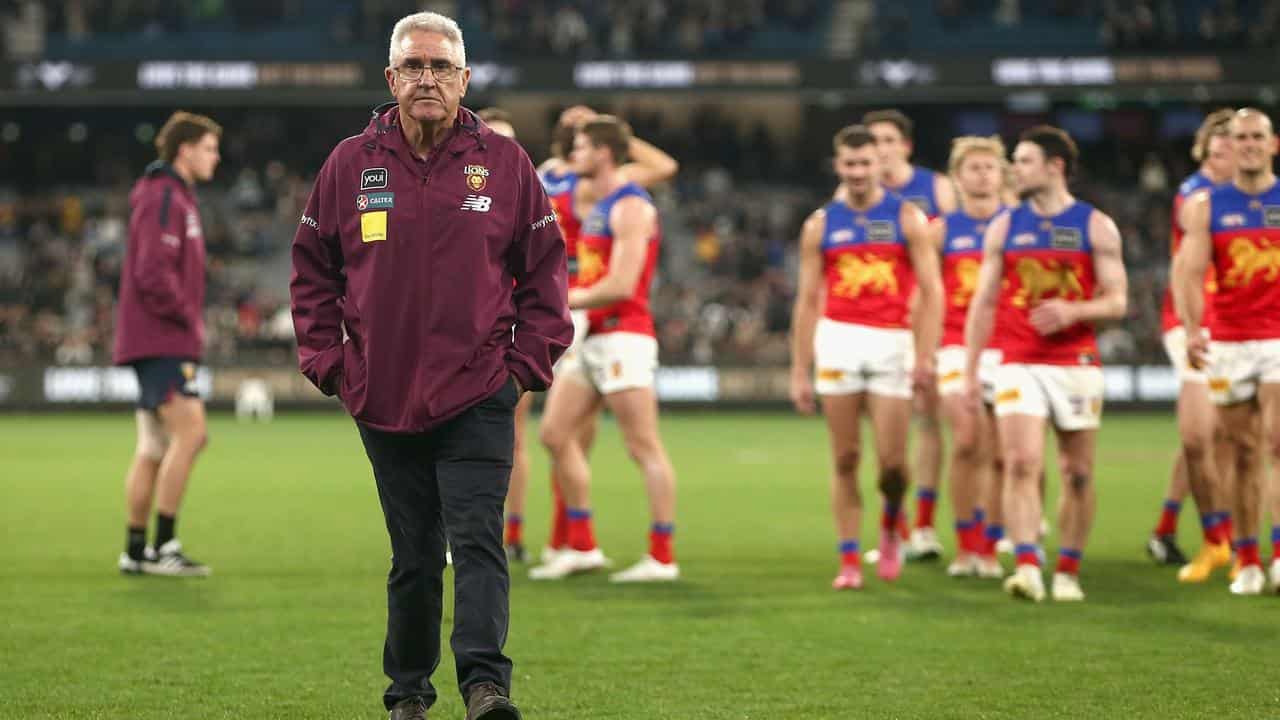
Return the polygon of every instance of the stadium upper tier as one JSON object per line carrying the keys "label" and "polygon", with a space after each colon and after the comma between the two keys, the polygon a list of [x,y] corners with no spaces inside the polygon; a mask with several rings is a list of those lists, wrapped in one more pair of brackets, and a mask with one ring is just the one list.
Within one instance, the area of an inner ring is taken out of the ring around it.
{"label": "stadium upper tier", "polygon": [[401,0],[356,0],[339,4],[318,0],[225,0],[210,2],[128,2],[92,3],[61,1],[0,3],[4,55],[12,59],[47,58],[94,60],[189,59],[363,60],[382,54],[391,27],[400,16],[427,7],[459,18],[472,56],[489,60],[696,57],[822,57],[864,54],[1083,53],[1116,50],[1175,51],[1275,47],[1280,36],[1280,0],[1210,0],[1099,2],[996,0],[654,0],[638,3],[619,0],[438,0],[426,3]]}

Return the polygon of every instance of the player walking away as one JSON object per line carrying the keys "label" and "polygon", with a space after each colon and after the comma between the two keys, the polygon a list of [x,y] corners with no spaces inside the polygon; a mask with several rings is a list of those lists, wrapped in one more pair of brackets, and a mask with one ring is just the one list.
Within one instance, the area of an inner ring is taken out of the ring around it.
{"label": "player walking away", "polygon": [[1094,455],[1103,402],[1103,382],[1094,323],[1125,316],[1127,288],[1119,231],[1110,217],[1073,197],[1066,188],[1079,160],[1075,143],[1062,129],[1040,125],[1023,132],[1014,153],[1015,175],[1024,204],[994,219],[987,230],[982,268],[966,324],[966,386],[973,408],[978,408],[981,394],[980,361],[998,324],[994,346],[1002,351],[1002,363],[996,374],[995,407],[1004,460],[1009,530],[1015,542],[1016,570],[1003,587],[1013,596],[1041,602],[1045,593],[1037,535],[1043,496],[1038,486],[1043,464],[1045,423],[1051,421],[1056,431],[1062,488],[1059,512],[1060,551],[1051,591],[1056,601],[1083,601],[1077,573],[1095,512]]}
{"label": "player walking away", "polygon": [[[860,423],[864,408],[871,418],[879,470],[879,488],[884,498],[877,575],[892,582],[900,575],[902,565],[897,528],[902,504],[908,486],[907,441],[910,421],[912,388],[935,383],[933,361],[941,328],[941,285],[936,247],[931,246],[926,216],[917,207],[883,188],[874,138],[866,127],[855,125],[843,129],[834,137],[834,169],[842,184],[845,200],[834,200],[808,217],[802,230],[799,278],[792,323],[791,400],[801,414],[815,412],[814,393],[821,397],[829,433],[833,461],[832,502],[841,565],[832,587],[851,590],[863,586],[859,545],[862,504],[857,475],[861,448]],[[919,288],[918,312],[908,319],[908,297],[913,285]]]}
{"label": "player walking away", "polygon": [[[553,131],[552,156],[539,170],[565,240],[568,256],[570,289],[578,287],[578,260],[576,251],[582,220],[603,196],[593,179],[579,177],[570,167],[568,157],[578,126],[597,115],[594,110],[580,105],[565,109]],[[619,175],[645,188],[653,187],[674,177],[679,168],[675,159],[647,142],[632,136],[627,148],[628,161],[618,169]],[[553,466],[552,488],[554,508],[550,539],[540,556],[543,564],[551,562],[559,551],[570,548],[568,511],[561,490],[562,481],[556,477]],[[557,376],[578,363],[578,352],[587,331],[587,311],[575,309],[572,313],[575,327],[575,342],[556,365]],[[518,541],[520,525],[518,517],[523,514],[524,498],[521,494],[519,505],[513,504],[509,496],[507,532],[510,550],[513,534]],[[588,456],[595,439],[597,412],[584,421],[578,440],[584,456]],[[587,539],[595,542],[590,516],[574,519],[580,546]],[[559,404],[557,389],[562,385],[553,385],[546,398],[546,407],[550,408]]]}
{"label": "player walking away", "polygon": [[[1195,473],[1198,487],[1189,488],[1188,458],[1194,456],[1199,463],[1214,462],[1210,452],[1214,445],[1215,414],[1209,395],[1206,374],[1187,365],[1186,335],[1175,311],[1172,294],[1172,262],[1170,288],[1166,291],[1162,308],[1163,344],[1180,383],[1177,410],[1181,447],[1175,461],[1159,521],[1147,544],[1148,554],[1159,564],[1185,565],[1177,575],[1182,582],[1204,582],[1213,569],[1230,563],[1230,513],[1218,504],[1224,466],[1216,464],[1215,487],[1207,487],[1208,477],[1201,471]],[[1230,181],[1233,173],[1233,160],[1227,125],[1234,111],[1224,108],[1208,115],[1197,132],[1191,155],[1200,162],[1199,169],[1181,184],[1173,201],[1170,243],[1171,257],[1176,257],[1183,235],[1181,214],[1188,196]],[[1177,522],[1182,502],[1190,488],[1200,513],[1204,542],[1194,561],[1189,564],[1176,541]],[[1213,293],[1214,279],[1211,268],[1202,285],[1206,293]]]}
{"label": "player walking away", "polygon": [[[1259,473],[1240,470],[1258,445],[1254,430],[1259,419],[1266,451],[1272,456],[1273,473],[1280,458],[1280,192],[1272,166],[1278,143],[1270,118],[1259,110],[1248,108],[1235,112],[1229,124],[1236,166],[1232,183],[1188,198],[1183,219],[1186,234],[1175,267],[1175,296],[1186,332],[1188,363],[1194,368],[1207,367],[1209,390],[1224,429],[1238,455],[1233,498],[1234,547],[1242,568],[1229,589],[1236,595],[1260,594],[1266,582],[1257,547],[1261,494]],[[1211,264],[1217,277],[1217,292],[1211,295],[1212,323],[1205,337],[1203,278]],[[1280,564],[1271,563],[1271,587],[1280,589]],[[1195,469],[1188,453],[1188,475],[1194,489]],[[1200,463],[1212,478],[1213,464]]]}
{"label": "player walking away", "polygon": [[673,549],[675,502],[675,474],[659,434],[657,401],[654,385],[658,351],[649,298],[662,233],[657,210],[646,191],[620,174],[631,136],[630,128],[615,117],[599,115],[581,125],[575,137],[571,160],[572,169],[583,179],[591,179],[602,196],[584,222],[578,242],[578,286],[569,292],[570,308],[588,310],[588,330],[575,366],[564,368],[556,404],[547,408],[541,428],[542,441],[548,449],[568,506],[570,547],[530,573],[533,579],[558,579],[574,573],[601,567],[606,562],[595,542],[590,524],[590,469],[578,440],[582,425],[604,405],[614,414],[629,454],[644,474],[652,519],[648,554],[637,564],[610,577],[615,582],[675,581],[680,576]]}
{"label": "player walking away", "polygon": [[[882,166],[882,179],[884,187],[917,206],[932,220],[957,209],[957,199],[954,187],[947,176],[911,163],[914,124],[910,118],[896,109],[867,112],[861,122],[874,135]],[[914,464],[917,483],[915,521],[907,548],[907,557],[913,559],[935,559],[941,556],[942,547],[934,527],[934,514],[944,453],[940,417],[940,403],[936,386],[932,383],[916,395],[917,443]]]}
{"label": "player walking away", "polygon": [[974,413],[965,396],[965,362],[964,329],[967,312],[977,281],[982,258],[982,240],[988,225],[1002,209],[1006,149],[998,136],[988,137],[965,136],[953,140],[949,167],[960,193],[960,210],[946,214],[932,222],[930,228],[942,258],[943,298],[943,334],[937,358],[938,386],[944,417],[951,435],[950,487],[958,554],[947,570],[952,577],[1002,578],[1004,573],[996,557],[995,545],[1003,536],[1002,482],[998,473],[995,422],[992,410],[994,373],[1000,363],[1000,351],[988,347],[980,356],[979,377],[983,387],[983,412]]}
{"label": "player walking away", "polygon": [[[205,409],[194,382],[204,343],[205,247],[194,185],[211,179],[219,160],[220,126],[208,117],[177,111],[167,121],[154,141],[160,155],[133,187],[127,249],[121,279],[113,363],[132,366],[137,374],[140,393],[136,412],[137,446],[125,481],[128,512],[126,550],[119,556],[118,567],[125,575],[142,573],[171,576],[208,576],[211,568],[186,556],[176,534],[177,516],[196,459],[207,442]],[[147,522],[154,501],[156,516],[155,536],[151,547],[146,544]]]}

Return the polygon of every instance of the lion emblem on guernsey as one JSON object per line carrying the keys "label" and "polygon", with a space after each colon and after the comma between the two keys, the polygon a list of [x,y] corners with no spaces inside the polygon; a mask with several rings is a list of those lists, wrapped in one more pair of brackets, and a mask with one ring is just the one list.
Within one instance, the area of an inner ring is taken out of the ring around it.
{"label": "lion emblem on guernsey", "polygon": [[1258,244],[1243,236],[1232,241],[1228,248],[1228,254],[1233,265],[1222,280],[1222,285],[1233,288],[1250,285],[1259,275],[1265,282],[1275,282],[1280,275],[1280,246],[1270,244],[1266,239],[1260,239]]}
{"label": "lion emblem on guernsey", "polygon": [[852,254],[843,254],[838,259],[835,268],[839,276],[839,280],[833,289],[834,294],[841,297],[854,298],[861,296],[865,290],[870,293],[883,294],[896,294],[899,290],[898,280],[894,272],[895,266],[893,261],[888,259],[877,259],[871,256],[860,257]]}
{"label": "lion emblem on guernsey", "polygon": [[577,247],[578,271],[578,283],[583,286],[589,286],[603,277],[606,271],[603,255],[598,249],[579,243]]}
{"label": "lion emblem on guernsey", "polygon": [[1084,291],[1078,276],[1076,266],[1070,263],[1056,260],[1041,261],[1033,258],[1022,258],[1013,266],[1021,285],[1012,299],[1013,307],[1024,308],[1036,305],[1045,297],[1059,297],[1065,299],[1083,299]]}
{"label": "lion emblem on guernsey", "polygon": [[951,299],[953,306],[962,308],[967,306],[976,290],[978,277],[980,269],[980,262],[974,259],[966,258],[958,261],[954,267],[955,276],[958,282]]}

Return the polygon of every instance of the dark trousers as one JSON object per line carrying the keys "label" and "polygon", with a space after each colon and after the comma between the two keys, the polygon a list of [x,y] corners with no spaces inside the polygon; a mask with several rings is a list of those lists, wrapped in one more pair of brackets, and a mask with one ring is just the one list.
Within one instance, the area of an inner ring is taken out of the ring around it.
{"label": "dark trousers", "polygon": [[431,705],[438,695],[430,679],[440,660],[440,640],[446,547],[452,551],[455,576],[454,627],[450,643],[455,656],[458,686],[465,700],[468,688],[486,680],[510,691],[512,663],[503,653],[509,623],[509,577],[503,545],[503,508],[510,478],[514,437],[514,408],[519,396],[510,380],[501,390],[444,424],[423,434],[392,434],[357,425],[373,469],[392,547],[392,564],[387,583],[388,615],[383,664],[391,683],[383,697],[387,708],[408,697],[419,696]]}

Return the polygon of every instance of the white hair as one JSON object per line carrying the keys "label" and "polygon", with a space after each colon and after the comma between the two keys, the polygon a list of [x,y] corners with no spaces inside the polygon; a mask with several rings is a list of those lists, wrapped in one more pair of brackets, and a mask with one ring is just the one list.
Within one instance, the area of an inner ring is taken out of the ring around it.
{"label": "white hair", "polygon": [[455,46],[457,55],[456,64],[466,66],[465,49],[462,32],[456,21],[444,15],[433,12],[419,12],[401,18],[395,25],[391,35],[389,49],[389,64],[395,66],[403,39],[412,31],[429,32],[441,34]]}

